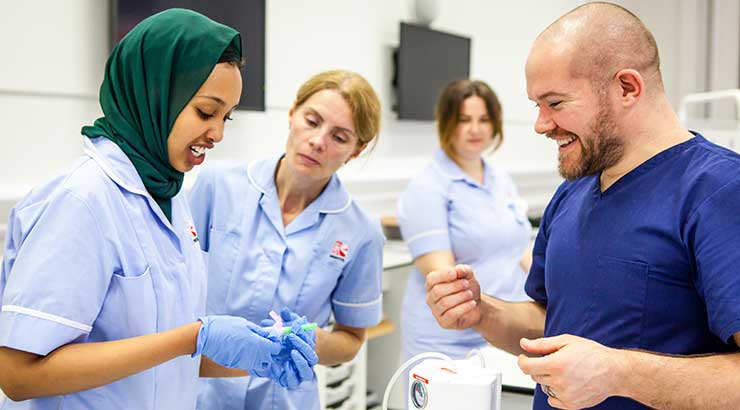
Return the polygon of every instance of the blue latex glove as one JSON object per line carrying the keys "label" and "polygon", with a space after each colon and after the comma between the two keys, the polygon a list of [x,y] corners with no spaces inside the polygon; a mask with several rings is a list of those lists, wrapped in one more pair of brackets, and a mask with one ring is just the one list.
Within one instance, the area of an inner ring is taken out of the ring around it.
{"label": "blue latex glove", "polygon": [[281,371],[277,378],[278,383],[282,386],[290,389],[295,388],[304,381],[311,381],[314,377],[314,373],[312,368],[318,363],[318,357],[314,350],[314,347],[297,335],[300,330],[300,324],[294,322],[293,327],[293,333],[284,336],[282,340],[282,348],[280,354],[281,359],[286,358],[283,363]]}
{"label": "blue latex glove", "polygon": [[270,369],[274,357],[280,353],[282,346],[278,340],[269,338],[269,333],[243,318],[234,316],[206,316],[199,319],[202,323],[197,339],[195,352],[192,357],[202,354],[224,367],[246,370],[251,374]]}
{"label": "blue latex glove", "polygon": [[[293,332],[313,348],[315,348],[316,335],[315,330],[304,330],[299,326],[308,323],[306,316],[301,316],[291,311],[288,307],[284,307],[281,311],[280,314],[284,327],[289,327],[293,328]],[[275,322],[271,319],[265,319],[261,321],[260,326],[265,327],[272,327]],[[295,324],[299,325],[296,332]]]}
{"label": "blue latex glove", "polygon": [[[281,317],[284,326],[292,327],[292,333],[280,336],[281,348],[277,358],[268,371],[259,371],[256,375],[273,379],[282,386],[291,389],[295,388],[303,382],[314,379],[312,367],[318,363],[318,357],[314,351],[316,334],[314,330],[302,330],[301,325],[307,323],[307,319],[292,312],[286,307],[281,310]],[[271,327],[275,322],[271,319],[265,319],[259,324],[264,327]]]}
{"label": "blue latex glove", "polygon": [[314,374],[312,367],[318,363],[318,357],[311,346],[294,334],[289,334],[281,337],[282,345],[282,349],[271,365],[269,369],[264,369],[251,373],[257,376],[270,378],[282,386],[289,389],[297,388],[302,382],[313,380]]}

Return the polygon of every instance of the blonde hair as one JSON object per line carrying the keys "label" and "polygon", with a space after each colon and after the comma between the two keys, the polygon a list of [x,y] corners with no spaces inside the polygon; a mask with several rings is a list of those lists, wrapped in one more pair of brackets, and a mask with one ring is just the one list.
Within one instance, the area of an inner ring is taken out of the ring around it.
{"label": "blonde hair", "polygon": [[294,108],[298,108],[316,93],[325,90],[336,90],[350,106],[355,133],[358,137],[358,145],[366,144],[375,139],[376,145],[380,127],[380,103],[377,95],[370,84],[360,75],[354,72],[343,70],[329,70],[315,75],[301,85],[297,93]]}
{"label": "blonde hair", "polygon": [[493,90],[484,81],[466,80],[458,80],[447,85],[438,98],[435,117],[437,122],[437,128],[440,145],[447,155],[451,158],[455,157],[452,145],[452,136],[459,123],[460,115],[460,110],[464,101],[469,97],[478,96],[484,100],[487,112],[493,127],[493,150],[498,149],[503,141],[502,112],[501,104]]}

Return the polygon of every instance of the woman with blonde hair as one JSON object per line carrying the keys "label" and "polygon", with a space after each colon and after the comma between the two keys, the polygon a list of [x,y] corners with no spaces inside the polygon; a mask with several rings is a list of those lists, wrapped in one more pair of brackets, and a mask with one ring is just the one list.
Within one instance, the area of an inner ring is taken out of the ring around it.
{"label": "woman with blonde hair", "polygon": [[492,89],[482,81],[460,80],[449,84],[442,92],[437,102],[436,117],[440,147],[431,164],[411,181],[399,201],[398,214],[401,231],[414,259],[415,268],[409,278],[403,301],[401,322],[403,351],[406,359],[426,351],[440,351],[454,358],[462,358],[472,349],[487,346],[486,342],[475,330],[455,331],[440,328],[425,301],[425,277],[429,272],[463,264],[472,265],[478,274],[482,292],[509,301],[527,300],[523,285],[532,260],[528,255],[531,227],[511,176],[494,166],[482,156],[488,150],[498,148],[503,140],[501,105]]}
{"label": "woman with blonde hair", "polygon": [[[383,237],[378,223],[370,218],[351,198],[335,172],[347,162],[357,157],[379,133],[380,105],[376,94],[364,78],[354,72],[336,70],[319,73],[301,86],[288,115],[289,133],[284,154],[253,163],[239,162],[203,170],[189,196],[196,227],[201,234],[200,243],[209,260],[208,313],[240,316],[252,321],[264,319],[270,310],[282,310],[282,319],[292,325],[313,322],[325,327],[333,313],[335,322],[331,330],[301,331],[299,336],[315,347],[320,363],[330,365],[351,360],[363,345],[366,328],[379,322],[381,315],[381,282]],[[318,389],[315,378],[277,378],[278,382],[250,377],[230,380],[209,380],[201,384],[199,409],[243,408],[254,409],[319,409]],[[299,387],[289,392],[286,387]]]}

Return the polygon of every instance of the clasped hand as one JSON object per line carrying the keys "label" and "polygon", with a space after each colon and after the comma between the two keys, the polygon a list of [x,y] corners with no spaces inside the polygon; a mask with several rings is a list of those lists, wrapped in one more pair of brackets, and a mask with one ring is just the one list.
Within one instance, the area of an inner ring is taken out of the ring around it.
{"label": "clasped hand", "polygon": [[[304,381],[312,380],[314,376],[312,367],[318,363],[318,357],[315,352],[315,330],[302,330],[302,325],[308,323],[306,316],[300,316],[292,312],[285,306],[280,313],[283,326],[291,328],[291,333],[280,336],[281,348],[277,356],[269,368],[255,372],[257,376],[271,378],[284,387],[291,389],[296,387]],[[273,326],[275,322],[271,319],[265,319],[259,324],[264,328]]]}
{"label": "clasped hand", "polygon": [[[207,316],[199,319],[202,324],[197,338],[195,356],[202,354],[219,364],[226,367],[246,370],[252,375],[273,379],[283,387],[295,388],[302,382],[313,378],[313,366],[319,361],[311,343],[314,339],[306,331],[302,330],[300,320],[291,322],[292,333],[285,335],[271,335],[268,331],[241,317],[231,316]],[[289,310],[286,314],[292,314]]]}
{"label": "clasped hand", "polygon": [[548,404],[554,408],[572,409],[589,408],[618,393],[617,386],[620,379],[620,363],[624,362],[619,350],[609,348],[591,340],[576,336],[564,334],[535,340],[521,339],[521,348],[534,356],[519,355],[518,364],[524,373],[531,376],[532,380],[540,384],[542,391],[548,396]]}
{"label": "clasped hand", "polygon": [[471,267],[466,265],[458,265],[454,267],[430,272],[426,278],[426,302],[440,326],[446,329],[466,329],[476,325],[481,319],[480,305],[481,297],[481,290]]}

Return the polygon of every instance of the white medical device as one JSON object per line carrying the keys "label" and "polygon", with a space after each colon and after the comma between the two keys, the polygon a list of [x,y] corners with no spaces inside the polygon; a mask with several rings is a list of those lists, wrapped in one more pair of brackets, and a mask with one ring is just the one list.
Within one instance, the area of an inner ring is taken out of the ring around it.
{"label": "white medical device", "polygon": [[383,409],[387,409],[387,404],[391,389],[399,375],[410,366],[424,358],[432,357],[435,359],[426,359],[412,368],[408,374],[408,410],[444,410],[464,408],[470,410],[501,410],[502,375],[500,371],[486,366],[483,357],[475,350],[470,353],[478,353],[479,358],[473,357],[463,360],[453,360],[445,355],[438,353],[426,353],[418,355],[404,363],[396,372],[389,383],[386,389],[383,402]]}

